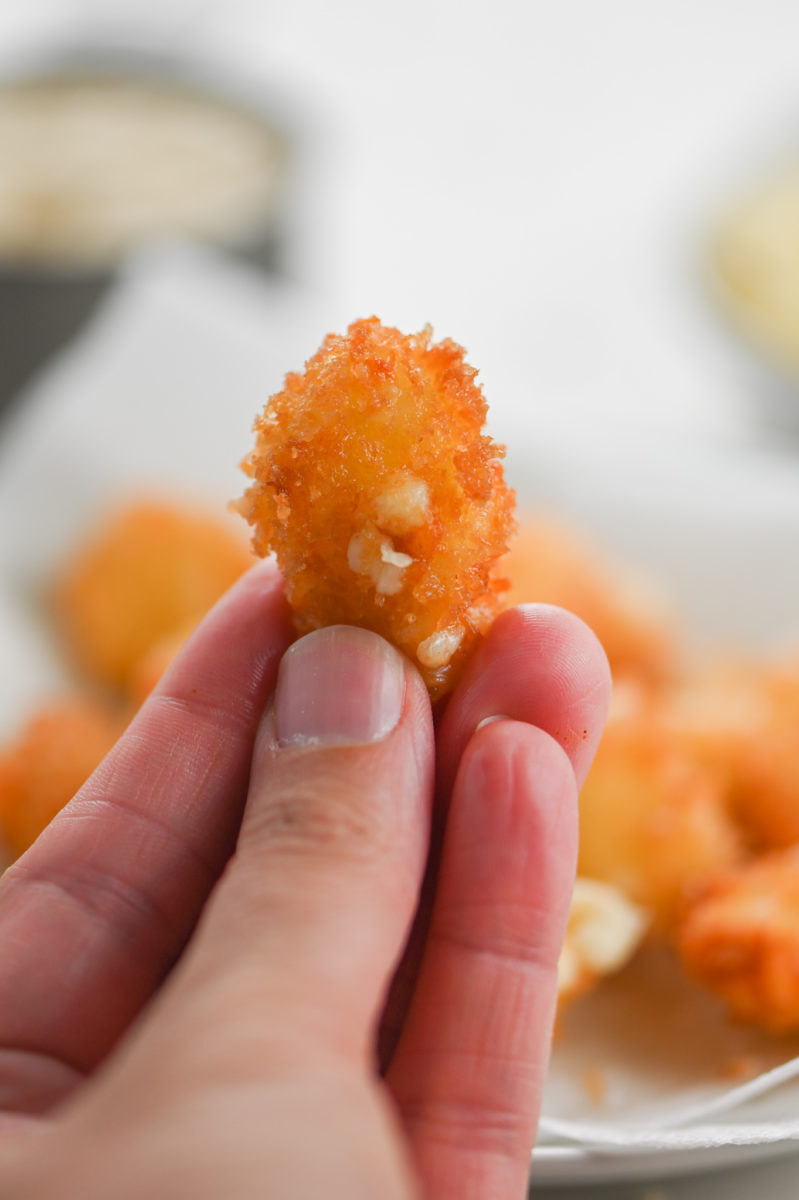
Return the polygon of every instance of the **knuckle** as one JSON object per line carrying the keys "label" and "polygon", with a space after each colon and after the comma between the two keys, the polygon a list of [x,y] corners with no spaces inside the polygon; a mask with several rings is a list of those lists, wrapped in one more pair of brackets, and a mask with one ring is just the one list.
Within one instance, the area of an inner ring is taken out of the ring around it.
{"label": "knuckle", "polygon": [[497,969],[519,974],[538,974],[556,971],[561,939],[553,929],[550,914],[532,904],[489,904],[463,906],[440,913],[430,935],[433,940],[462,957],[492,962]]}
{"label": "knuckle", "polygon": [[417,1139],[444,1148],[457,1150],[478,1158],[493,1157],[511,1161],[528,1152],[530,1135],[526,1113],[507,1106],[462,1100],[435,1101],[428,1097],[414,1102],[404,1101],[401,1106],[403,1119],[407,1127],[412,1129]]}
{"label": "knuckle", "polygon": [[168,937],[174,932],[169,915],[145,888],[129,880],[125,880],[98,864],[75,862],[62,869],[53,866],[45,872],[12,877],[14,883],[47,894],[50,905],[75,910],[84,927],[95,926],[103,929],[107,937],[128,946],[138,945]]}
{"label": "knuckle", "polygon": [[267,794],[254,808],[247,833],[250,845],[261,851],[314,858],[333,858],[364,862],[381,857],[389,841],[384,808],[373,788],[345,783],[334,777],[322,775],[312,780]]}

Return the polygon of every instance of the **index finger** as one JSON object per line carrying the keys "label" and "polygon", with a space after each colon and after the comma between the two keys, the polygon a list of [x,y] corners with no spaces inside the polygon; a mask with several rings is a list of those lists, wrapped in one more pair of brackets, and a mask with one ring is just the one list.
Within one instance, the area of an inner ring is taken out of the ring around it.
{"label": "index finger", "polygon": [[267,563],[249,571],[209,614],[99,769],[28,851],[0,880],[0,1069],[4,1082],[0,1101],[7,1107],[43,1108],[56,1097],[40,1093],[66,1090],[77,1072],[90,1070],[111,1046],[150,995],[182,949],[203,904],[233,848],[247,786],[252,745],[261,712],[274,685],[279,659],[291,639],[290,619],[277,568]]}

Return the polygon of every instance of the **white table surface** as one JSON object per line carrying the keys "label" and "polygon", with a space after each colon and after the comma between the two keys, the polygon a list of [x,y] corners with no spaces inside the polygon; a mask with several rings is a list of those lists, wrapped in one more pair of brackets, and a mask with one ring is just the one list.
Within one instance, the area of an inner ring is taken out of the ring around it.
{"label": "white table surface", "polygon": [[[799,107],[799,7],[791,0],[603,0],[406,0],[400,5],[364,0],[186,0],[178,4],[152,0],[6,0],[0,9],[0,41],[6,58],[44,33],[90,27],[154,36],[268,84],[295,112],[307,152],[288,252],[291,273],[313,294],[323,330],[371,312],[408,329],[432,321],[437,333],[462,341],[480,370],[500,434],[525,426],[561,448],[576,429],[598,452],[623,440],[659,438],[679,459],[682,446],[705,444],[735,452],[775,447],[781,436],[759,423],[753,382],[715,322],[701,287],[701,245],[709,221],[730,185],[789,143]],[[799,1195],[799,1158],[683,1180],[536,1190],[537,1197],[617,1197],[621,1200],[780,1199]]]}

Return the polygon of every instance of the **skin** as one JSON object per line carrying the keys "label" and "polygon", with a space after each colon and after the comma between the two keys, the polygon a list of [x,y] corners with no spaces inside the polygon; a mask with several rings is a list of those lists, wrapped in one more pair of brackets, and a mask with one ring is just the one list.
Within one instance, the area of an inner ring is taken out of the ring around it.
{"label": "skin", "polygon": [[[488,1200],[525,1195],[555,1005],[556,969],[576,863],[576,791],[587,770],[605,718],[609,686],[605,655],[586,627],[563,610],[533,605],[499,617],[435,728],[426,691],[414,667],[373,634],[347,628],[311,634],[293,646],[281,581],[270,563],[254,567],[209,614],[98,771],[0,884],[0,1193],[8,1200],[45,1196],[50,1200],[277,1198]],[[380,662],[394,718],[375,730],[367,683]],[[342,671],[353,667],[358,687],[342,686]],[[306,695],[318,706],[309,719],[298,699]]]}

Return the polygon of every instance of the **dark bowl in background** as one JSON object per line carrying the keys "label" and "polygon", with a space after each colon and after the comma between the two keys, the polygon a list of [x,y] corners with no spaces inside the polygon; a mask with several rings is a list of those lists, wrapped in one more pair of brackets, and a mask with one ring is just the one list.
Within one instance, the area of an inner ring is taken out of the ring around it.
{"label": "dark bowl in background", "polygon": [[[263,271],[279,274],[286,237],[285,216],[290,170],[298,140],[294,121],[283,104],[258,84],[249,86],[229,77],[224,71],[165,53],[76,48],[65,49],[19,67],[0,78],[0,89],[22,85],[75,81],[132,82],[212,103],[260,125],[277,150],[277,171],[271,200],[257,218],[219,238],[204,240]],[[101,262],[27,260],[0,256],[0,411],[17,395],[36,371],[80,331],[110,288],[128,255],[128,251]],[[181,237],[180,228],[172,228],[163,235]],[[131,249],[139,249],[147,243],[143,241]]]}
{"label": "dark bowl in background", "polygon": [[42,364],[76,335],[97,307],[112,279],[112,275],[89,274],[83,275],[29,273],[22,269],[0,264],[0,409],[9,403]]}

